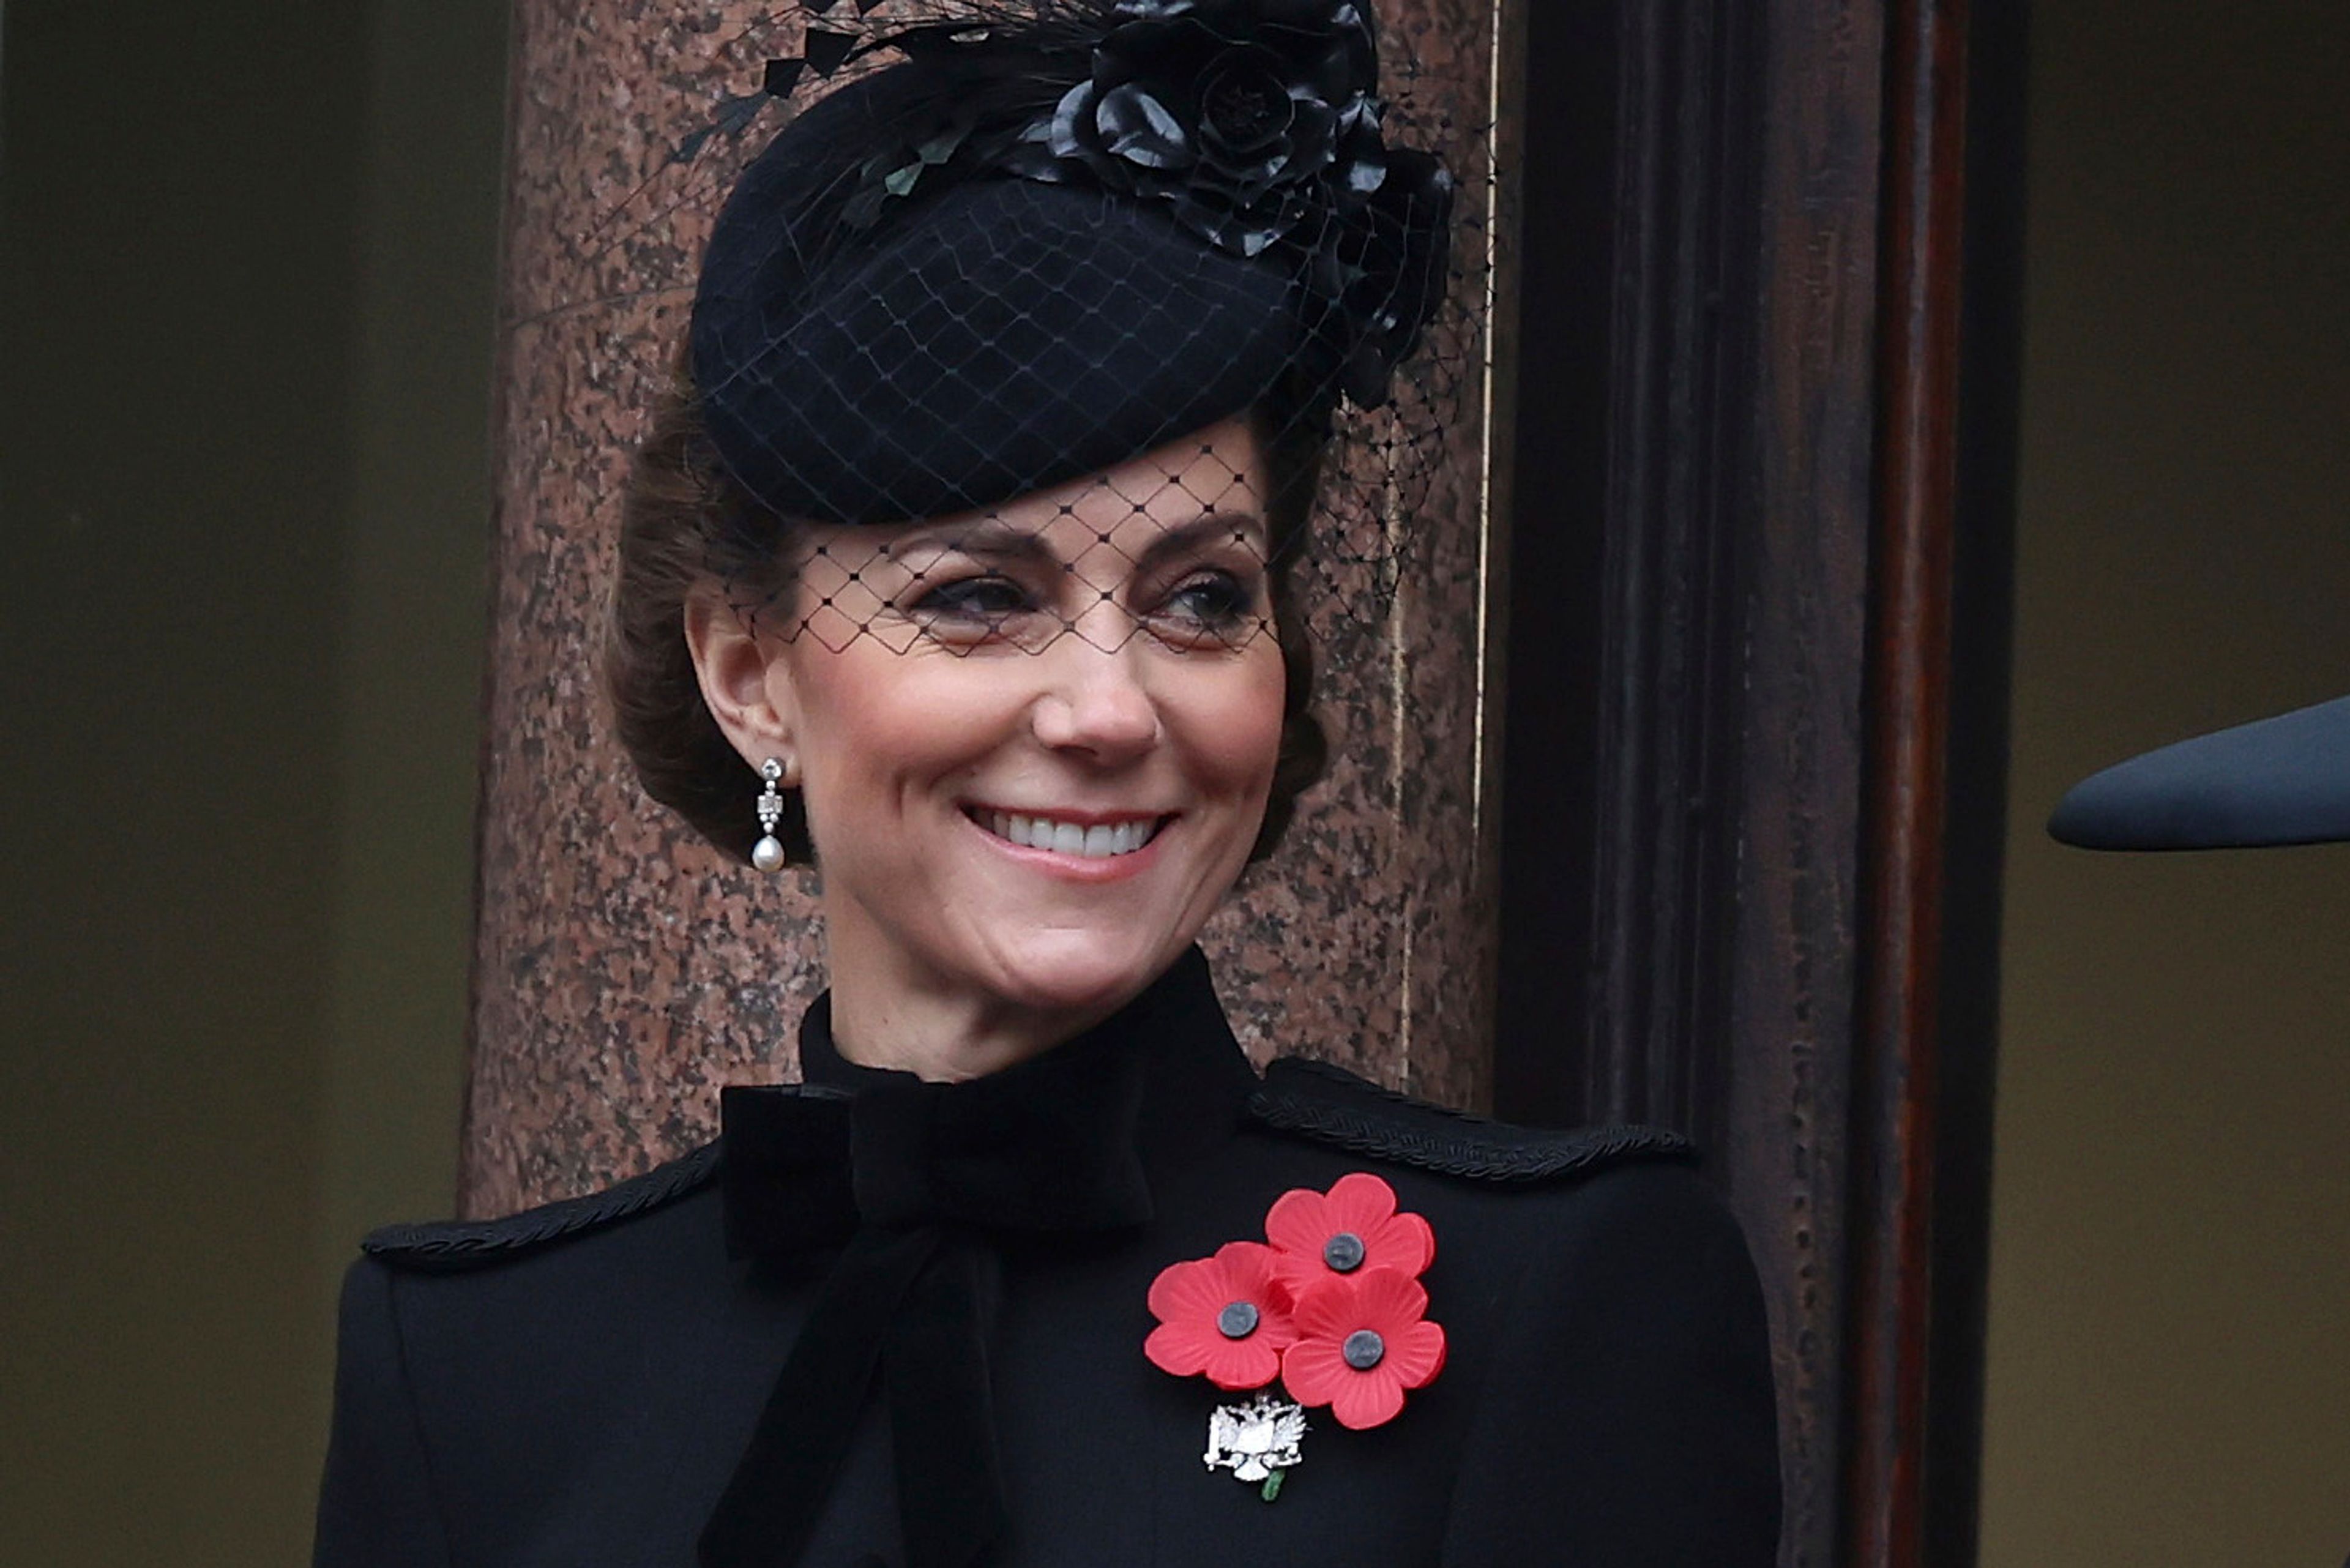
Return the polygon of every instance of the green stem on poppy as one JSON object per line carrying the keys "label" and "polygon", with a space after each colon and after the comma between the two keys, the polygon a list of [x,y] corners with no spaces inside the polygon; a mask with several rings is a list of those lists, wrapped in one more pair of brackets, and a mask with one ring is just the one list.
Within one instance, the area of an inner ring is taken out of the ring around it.
{"label": "green stem on poppy", "polygon": [[1261,1498],[1267,1503],[1273,1502],[1279,1495],[1286,1469],[1275,1468],[1271,1470],[1261,1490]]}

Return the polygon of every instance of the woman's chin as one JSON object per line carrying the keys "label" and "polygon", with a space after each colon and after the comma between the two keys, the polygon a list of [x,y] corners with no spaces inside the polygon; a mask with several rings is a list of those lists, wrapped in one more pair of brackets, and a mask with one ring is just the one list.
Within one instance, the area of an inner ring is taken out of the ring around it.
{"label": "woman's chin", "polygon": [[1128,933],[1087,933],[1056,930],[1000,946],[993,964],[997,976],[993,988],[1003,1002],[1039,1012],[1107,1015],[1149,986],[1166,968],[1175,955]]}

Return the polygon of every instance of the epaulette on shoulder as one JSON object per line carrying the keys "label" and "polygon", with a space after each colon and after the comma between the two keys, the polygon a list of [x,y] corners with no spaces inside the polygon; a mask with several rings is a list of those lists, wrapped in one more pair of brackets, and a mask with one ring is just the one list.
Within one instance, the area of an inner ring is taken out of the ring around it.
{"label": "epaulette on shoulder", "polygon": [[1431,1172],[1489,1183],[1532,1185],[1590,1172],[1605,1166],[1635,1159],[1694,1160],[1697,1152],[1689,1139],[1669,1130],[1636,1126],[1612,1126],[1564,1130],[1528,1128],[1457,1112],[1390,1091],[1331,1064],[1305,1058],[1287,1057],[1274,1061],[1247,1107],[1252,1121],[1275,1131]]}
{"label": "epaulette on shoulder", "polygon": [[718,1170],[719,1145],[715,1141],[643,1174],[603,1189],[497,1219],[393,1225],[372,1231],[360,1242],[364,1253],[397,1267],[419,1271],[452,1272],[508,1261],[536,1249],[659,1209],[689,1194],[713,1180]]}

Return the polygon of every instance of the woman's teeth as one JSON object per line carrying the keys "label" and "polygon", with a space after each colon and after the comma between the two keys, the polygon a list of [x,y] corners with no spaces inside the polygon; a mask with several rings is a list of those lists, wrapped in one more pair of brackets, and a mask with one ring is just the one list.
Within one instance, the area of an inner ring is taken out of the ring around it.
{"label": "woman's teeth", "polygon": [[1088,858],[1111,857],[1134,853],[1150,841],[1160,825],[1158,819],[1130,821],[1113,825],[1083,826],[1036,816],[989,812],[975,815],[991,832],[1015,844]]}

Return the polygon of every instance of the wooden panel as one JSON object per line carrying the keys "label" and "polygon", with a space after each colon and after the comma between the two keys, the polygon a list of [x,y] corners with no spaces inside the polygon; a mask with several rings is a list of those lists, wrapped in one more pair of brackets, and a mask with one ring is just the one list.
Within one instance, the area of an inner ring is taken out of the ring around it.
{"label": "wooden panel", "polygon": [[[1504,810],[1503,951],[1494,1079],[1501,1113],[1537,1120],[1653,1119],[1696,1132],[1746,1223],[1768,1288],[1778,1351],[1790,1563],[1832,1563],[1839,1530],[1843,1219],[1854,997],[1866,545],[1871,482],[1877,111],[1874,11],[1701,3],[1544,4],[1528,21],[1529,78],[1590,95],[1579,118],[1529,106],[1522,410],[1518,441]],[[1530,510],[1543,495],[1564,498],[1586,520],[1580,533],[1530,535]]]}
{"label": "wooden panel", "polygon": [[[1781,1382],[1789,1564],[1970,1561],[1991,1022],[1982,981],[1996,954],[1996,804],[2004,679],[2007,483],[2012,468],[2012,221],[1969,229],[1968,158],[1992,168],[1994,197],[2012,191],[2012,115],[2003,107],[1970,140],[1970,14],[1949,4],[1541,3],[1527,18],[1528,77],[1580,101],[1527,108],[1522,360],[1512,564],[1496,1088],[1502,1114],[1538,1120],[1648,1119],[1694,1131],[1746,1223],[1770,1292]],[[2011,85],[2021,40],[2013,5],[1996,7],[1987,58]],[[1981,477],[1961,484],[1962,445]]]}
{"label": "wooden panel", "polygon": [[1856,1563],[1910,1564],[1920,1561],[1937,1099],[1949,693],[1960,228],[1964,200],[1965,1],[1905,0],[1891,8],[1885,160],[1878,514],[1874,543],[1860,1012],[1856,1049],[1848,1366],[1848,1556]]}

